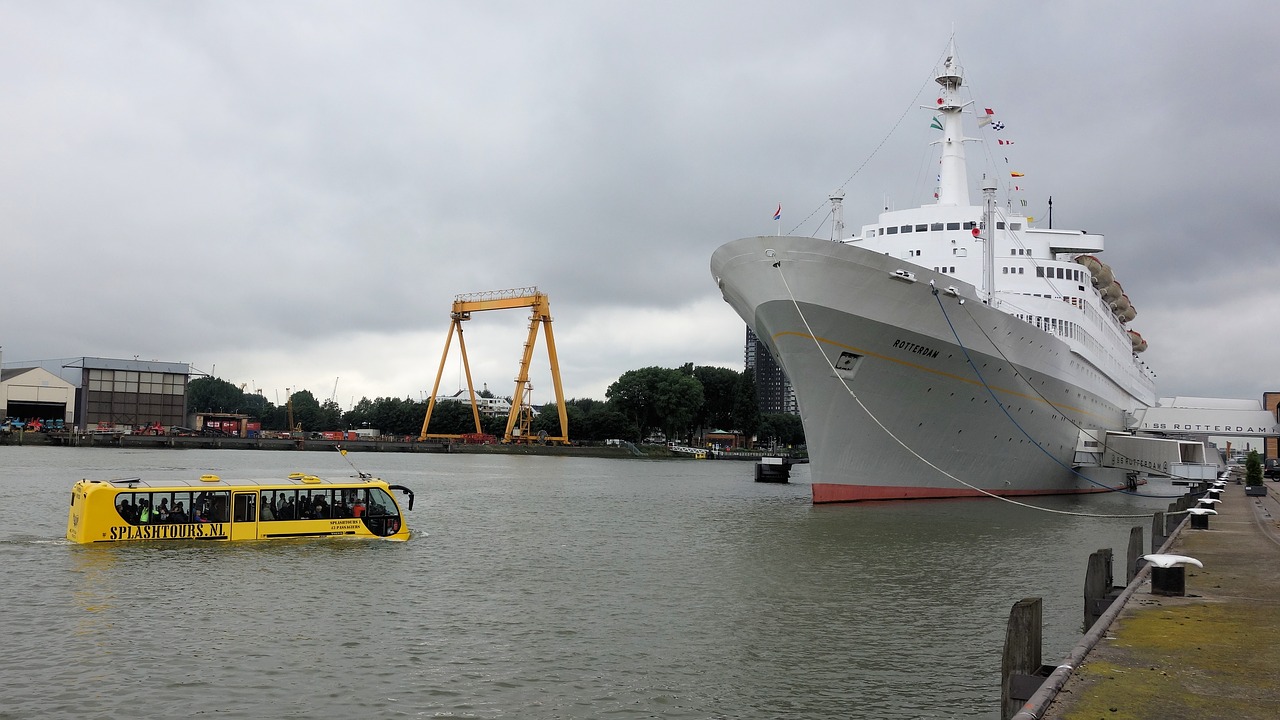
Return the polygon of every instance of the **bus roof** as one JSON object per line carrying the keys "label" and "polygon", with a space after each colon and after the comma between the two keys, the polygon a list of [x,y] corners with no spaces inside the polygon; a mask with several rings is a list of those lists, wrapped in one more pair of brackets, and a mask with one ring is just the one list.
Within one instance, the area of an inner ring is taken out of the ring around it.
{"label": "bus roof", "polygon": [[207,488],[212,487],[227,488],[251,487],[256,488],[269,487],[344,486],[383,483],[381,479],[368,477],[350,477],[333,480],[322,479],[315,476],[295,473],[285,478],[250,479],[233,479],[225,480],[215,475],[205,475],[196,480],[170,479],[158,482],[145,480],[138,478],[120,478],[105,480],[85,480],[85,482],[103,483],[119,489],[144,488],[153,490],[162,489]]}

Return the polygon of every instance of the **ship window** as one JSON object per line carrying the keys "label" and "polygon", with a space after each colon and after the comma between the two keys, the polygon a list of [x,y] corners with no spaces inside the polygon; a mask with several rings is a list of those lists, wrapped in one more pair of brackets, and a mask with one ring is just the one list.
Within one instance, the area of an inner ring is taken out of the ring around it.
{"label": "ship window", "polygon": [[996,224],[996,228],[999,229],[1005,229],[1005,222],[1003,221],[998,221]]}
{"label": "ship window", "polygon": [[1019,267],[1018,270],[1018,274],[1025,274],[1024,272],[1025,268],[1021,267]]}
{"label": "ship window", "polygon": [[953,255],[959,257],[967,257],[967,248],[953,248]]}
{"label": "ship window", "polygon": [[928,224],[918,224],[914,226],[916,232],[924,232],[928,230]]}
{"label": "ship window", "polygon": [[959,222],[950,222],[946,224],[946,230],[957,230],[961,229]]}
{"label": "ship window", "polygon": [[883,235],[885,234],[885,228],[879,228],[878,230],[878,234],[882,236]]}
{"label": "ship window", "polygon": [[1007,267],[1002,267],[1002,274],[1009,274],[1009,268]]}
{"label": "ship window", "polygon": [[1037,277],[1044,277],[1044,268],[1042,267],[1037,267]]}
{"label": "ship window", "polygon": [[936,231],[940,231],[944,229],[944,223],[932,223],[930,229]]}
{"label": "ship window", "polygon": [[1016,231],[1021,229],[1022,224],[1018,222],[1010,223],[1010,229]]}
{"label": "ship window", "polygon": [[971,230],[978,226],[975,221],[965,221],[963,224],[963,229],[967,230]]}
{"label": "ship window", "polygon": [[905,226],[901,226],[900,231],[903,233],[908,233],[912,232],[912,226],[910,225],[903,225]]}
{"label": "ship window", "polygon": [[897,228],[895,227],[890,227],[888,228],[887,229],[887,234],[896,234],[897,232]]}
{"label": "ship window", "polygon": [[1064,272],[1063,268],[1059,267],[1060,268],[1056,268],[1056,275],[1057,279],[1064,279]]}

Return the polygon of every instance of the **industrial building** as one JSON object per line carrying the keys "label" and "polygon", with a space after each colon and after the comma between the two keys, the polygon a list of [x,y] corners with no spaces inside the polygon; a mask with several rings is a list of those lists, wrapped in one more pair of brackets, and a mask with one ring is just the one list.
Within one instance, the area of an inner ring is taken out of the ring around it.
{"label": "industrial building", "polygon": [[187,384],[191,373],[189,364],[181,363],[82,357],[60,367],[79,371],[80,383],[78,387],[43,367],[9,368],[0,372],[0,417],[38,418],[44,421],[62,420],[66,426],[82,431],[123,427],[133,428],[157,423],[164,427],[185,425]]}

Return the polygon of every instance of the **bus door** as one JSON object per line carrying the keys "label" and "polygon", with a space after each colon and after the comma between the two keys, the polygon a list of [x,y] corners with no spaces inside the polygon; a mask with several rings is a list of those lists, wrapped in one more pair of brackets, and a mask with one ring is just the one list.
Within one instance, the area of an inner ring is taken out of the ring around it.
{"label": "bus door", "polygon": [[234,509],[231,527],[231,540],[249,540],[258,538],[257,513],[257,492],[235,492],[233,504]]}

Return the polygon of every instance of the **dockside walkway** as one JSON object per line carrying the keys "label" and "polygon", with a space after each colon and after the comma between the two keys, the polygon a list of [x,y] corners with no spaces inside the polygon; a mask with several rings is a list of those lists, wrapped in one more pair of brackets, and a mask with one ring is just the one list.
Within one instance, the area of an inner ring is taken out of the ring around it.
{"label": "dockside walkway", "polygon": [[1186,567],[1186,597],[1163,597],[1150,594],[1149,586],[1136,592],[1042,716],[1055,720],[1137,720],[1177,718],[1213,719],[1280,719],[1280,501],[1276,496],[1280,485],[1268,481],[1266,498],[1246,497],[1243,485],[1229,484],[1207,530],[1184,528],[1169,551],[1199,559],[1205,567]]}

